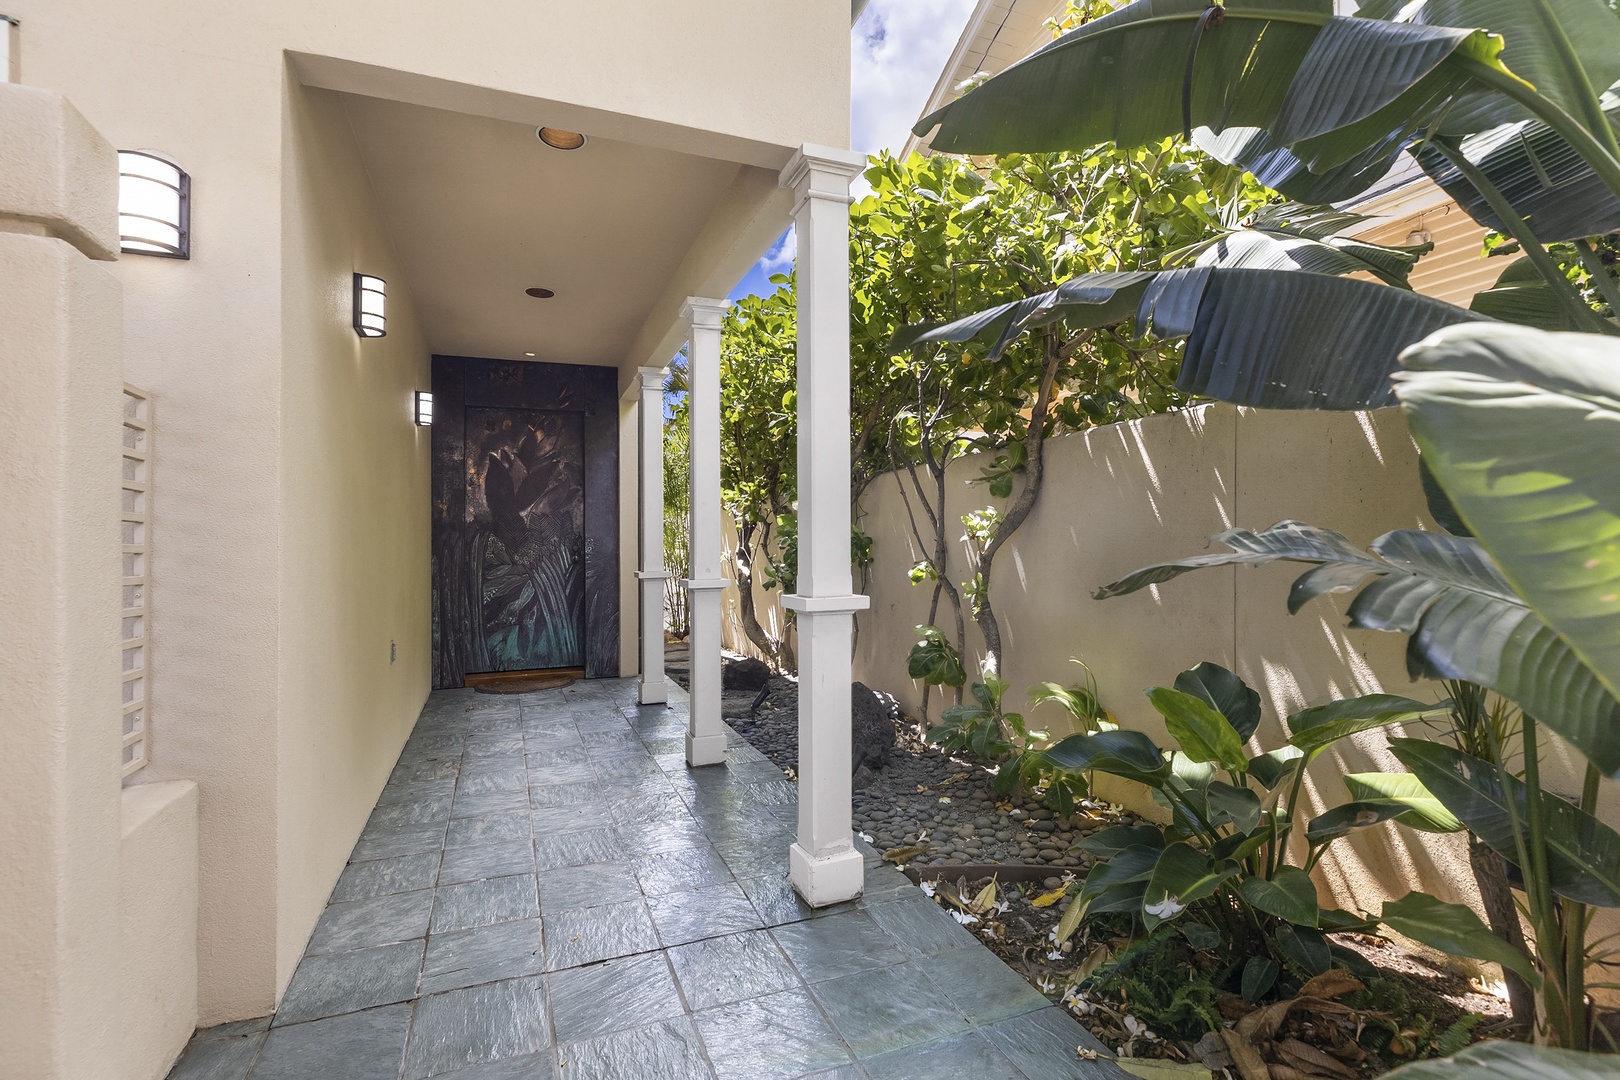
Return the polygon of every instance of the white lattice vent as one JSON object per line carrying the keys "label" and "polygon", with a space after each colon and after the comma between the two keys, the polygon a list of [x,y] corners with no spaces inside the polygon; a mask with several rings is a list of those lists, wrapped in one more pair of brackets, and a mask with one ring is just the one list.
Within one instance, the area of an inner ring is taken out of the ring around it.
{"label": "white lattice vent", "polygon": [[149,642],[152,473],[152,399],[147,392],[125,383],[124,398],[122,481],[122,772],[126,778],[147,764],[150,724],[150,647]]}

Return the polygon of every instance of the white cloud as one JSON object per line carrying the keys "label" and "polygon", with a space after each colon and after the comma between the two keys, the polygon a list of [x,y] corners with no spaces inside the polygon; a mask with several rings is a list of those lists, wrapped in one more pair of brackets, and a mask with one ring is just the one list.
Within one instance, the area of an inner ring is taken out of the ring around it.
{"label": "white cloud", "polygon": [[792,268],[797,254],[796,231],[791,225],[784,234],[760,260],[759,268],[766,275],[789,272]]}
{"label": "white cloud", "polygon": [[851,32],[852,149],[871,154],[881,149],[899,150],[924,106],[975,5],[974,0],[872,0]]}

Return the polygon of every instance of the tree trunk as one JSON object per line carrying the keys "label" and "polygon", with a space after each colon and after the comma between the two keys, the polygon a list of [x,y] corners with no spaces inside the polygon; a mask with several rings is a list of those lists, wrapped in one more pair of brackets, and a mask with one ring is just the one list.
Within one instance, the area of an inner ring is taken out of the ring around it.
{"label": "tree trunk", "polygon": [[982,581],[978,600],[974,606],[975,620],[985,640],[987,667],[1000,673],[1002,668],[1002,644],[999,623],[993,608],[991,591],[994,557],[1031,514],[1040,493],[1044,472],[1045,421],[1058,372],[1066,356],[1073,349],[1061,346],[1055,333],[1048,331],[1043,336],[1043,368],[1037,395],[1026,430],[1025,449],[1024,483],[1013,504],[1004,515],[981,556],[979,570]]}
{"label": "tree trunk", "polygon": [[[1500,856],[1475,836],[1470,833],[1468,838],[1470,862],[1491,930],[1515,949],[1525,951],[1525,943],[1519,916]],[[1513,1023],[1524,1033],[1533,1032],[1536,1013],[1534,991],[1519,975],[1504,969],[1504,977],[1509,996]]]}
{"label": "tree trunk", "polygon": [[[734,560],[737,567],[740,616],[743,629],[747,637],[770,663],[780,671],[783,667],[781,644],[773,642],[758,620],[753,592],[754,536],[759,527],[757,523],[737,523],[738,542]],[[762,543],[769,543],[767,533]]]}

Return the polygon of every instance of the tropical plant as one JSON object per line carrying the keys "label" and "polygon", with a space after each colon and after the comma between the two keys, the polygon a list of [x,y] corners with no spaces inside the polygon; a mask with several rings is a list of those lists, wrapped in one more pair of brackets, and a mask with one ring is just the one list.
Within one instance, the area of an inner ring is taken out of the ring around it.
{"label": "tropical plant", "polygon": [[[1143,733],[1106,726],[1094,733],[1072,735],[1039,753],[1052,768],[1101,772],[1145,784],[1170,815],[1169,825],[1118,825],[1088,837],[1078,845],[1094,862],[1056,934],[1065,939],[1086,916],[1116,911],[1134,914],[1149,934],[1178,918],[1193,925],[1188,935],[1219,942],[1229,967],[1218,979],[1254,1003],[1281,985],[1293,989],[1337,963],[1364,966],[1325,936],[1336,931],[1369,929],[1366,917],[1322,908],[1310,872],[1333,842],[1356,830],[1395,820],[1426,831],[1451,832],[1462,827],[1412,775],[1373,773],[1345,776],[1351,800],[1299,826],[1303,780],[1309,763],[1336,741],[1358,732],[1404,723],[1449,708],[1391,695],[1369,695],[1302,710],[1289,718],[1289,744],[1254,756],[1244,750],[1262,719],[1259,695],[1228,669],[1207,661],[1179,674],[1171,687],[1154,687],[1145,692],[1179,749],[1166,753]],[[1305,843],[1302,854],[1290,843],[1297,831]]]}
{"label": "tropical plant", "polygon": [[1620,1076],[1620,1057],[1600,1054],[1578,1053],[1563,1049],[1500,1041],[1487,1041],[1470,1046],[1448,1060],[1416,1062],[1402,1066],[1386,1074],[1386,1080],[1455,1080],[1464,1076],[1470,1080],[1614,1080]]}
{"label": "tropical plant", "polygon": [[665,412],[663,458],[664,486],[664,509],[663,526],[665,565],[670,575],[665,581],[664,598],[666,628],[677,638],[684,639],[691,633],[686,590],[681,581],[690,577],[690,415],[685,390],[685,356],[678,357],[666,382],[664,400]]}
{"label": "tropical plant", "polygon": [[[1616,332],[1578,293],[1545,241],[1570,241],[1607,300],[1615,290],[1608,270],[1584,238],[1614,230],[1620,214],[1620,148],[1603,97],[1620,81],[1620,21],[1602,0],[1371,0],[1352,17],[1335,17],[1331,0],[1139,0],[1081,25],[918,123],[936,150],[982,154],[1078,149],[1106,139],[1131,147],[1182,134],[1221,160],[1248,166],[1261,182],[1303,203],[1348,200],[1381,179],[1405,149],[1479,221],[1510,235],[1543,283],[1533,316],[1544,320],[1549,306],[1575,329]],[[1109,309],[1135,312],[1139,331],[1188,339],[1177,386],[1184,392],[1266,407],[1363,408],[1392,403],[1388,381],[1401,349],[1450,322],[1526,315],[1525,304],[1486,304],[1473,313],[1295,264],[1256,269],[1233,262],[1230,250],[1197,267],[1134,280],[1072,278],[1062,292],[1005,322],[1003,336],[1061,317],[1073,327],[1109,325]],[[1171,55],[1188,57],[1184,65],[1159,61]]]}
{"label": "tropical plant", "polygon": [[[1506,955],[1523,955],[1488,933],[1468,909],[1410,896],[1385,908],[1384,921],[1421,941],[1502,963],[1540,991],[1545,1022],[1560,1046],[1587,1047],[1586,969],[1594,959],[1585,937],[1594,907],[1620,907],[1620,835],[1594,817],[1601,779],[1620,771],[1620,704],[1612,690],[1620,674],[1620,563],[1613,540],[1620,532],[1620,487],[1611,468],[1620,446],[1620,345],[1588,335],[1549,335],[1528,329],[1464,327],[1440,335],[1407,354],[1397,388],[1427,462],[1472,538],[1404,529],[1378,538],[1365,553],[1336,533],[1288,521],[1258,534],[1236,528],[1215,537],[1234,550],[1148,567],[1097,591],[1098,598],[1121,594],[1204,566],[1289,560],[1314,565],[1289,592],[1290,611],[1324,592],[1359,591],[1348,611],[1352,626],[1408,633],[1408,665],[1412,676],[1464,680],[1489,688],[1523,709],[1515,725],[1500,715],[1463,734],[1458,748],[1409,737],[1390,741],[1397,758],[1521,879],[1534,941],[1534,966],[1509,964]],[[1586,779],[1573,805],[1545,789],[1541,774],[1541,727],[1553,729],[1588,758]],[[1508,769],[1508,736],[1517,736],[1522,779]],[[1424,909],[1403,928],[1399,921],[1414,906]]]}

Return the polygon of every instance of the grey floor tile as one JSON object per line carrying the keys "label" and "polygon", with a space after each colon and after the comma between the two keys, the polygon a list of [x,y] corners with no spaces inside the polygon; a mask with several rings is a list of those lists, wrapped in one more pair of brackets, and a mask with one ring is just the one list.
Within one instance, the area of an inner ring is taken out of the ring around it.
{"label": "grey floor tile", "polygon": [[1076,1053],[1079,1047],[1105,1053],[1107,1048],[1062,1008],[1053,1006],[1003,1020],[983,1029],[983,1033],[1030,1080],[1126,1080],[1128,1074],[1109,1060],[1081,1060]]}
{"label": "grey floor tile", "polygon": [[526,838],[485,844],[451,847],[445,849],[439,877],[439,886],[489,878],[532,873],[534,869],[534,854],[532,842]]}
{"label": "grey floor tile", "polygon": [[786,875],[788,871],[788,850],[786,845],[780,846],[760,843],[753,839],[717,841],[714,846],[733,875],[738,878],[765,877],[778,874]]}
{"label": "grey floor tile", "polygon": [[785,1080],[846,1063],[853,1060],[806,991],[787,991],[760,998],[749,999],[697,1013],[694,1019],[720,1080]]}
{"label": "grey floor tile", "polygon": [[520,810],[515,812],[459,818],[450,822],[446,838],[446,847],[488,844],[513,840],[527,840],[532,836],[527,810]]}
{"label": "grey floor tile", "polygon": [[388,859],[351,863],[344,871],[330,899],[334,903],[367,899],[390,894],[433,888],[438,874],[441,854],[436,850]]}
{"label": "grey floor tile", "polygon": [[762,930],[697,941],[668,950],[679,983],[691,1008],[697,1011],[786,990],[804,988],[791,965],[769,934]]}
{"label": "grey floor tile", "polygon": [[598,964],[555,972],[547,979],[556,1041],[560,1044],[593,1039],[609,1033],[681,1015],[684,1007],[664,955],[655,952],[613,960]]}
{"label": "grey floor tile", "polygon": [[265,1039],[265,1031],[260,1031],[218,1038],[204,1038],[201,1033],[190,1042],[168,1075],[168,1080],[244,1080]]}
{"label": "grey floor tile", "polygon": [[543,970],[542,929],[540,920],[524,920],[465,930],[433,934],[429,939],[423,965],[421,988],[424,994],[438,992],[506,979],[538,974]]}
{"label": "grey floor tile", "polygon": [[452,800],[448,792],[442,795],[395,800],[382,801],[374,810],[367,823],[367,828],[383,829],[394,828],[406,825],[443,823],[449,819]]}
{"label": "grey floor tile", "polygon": [[276,1025],[291,1024],[407,1000],[414,996],[425,944],[418,940],[349,952],[308,956],[301,961],[282,1000],[274,1021]]}
{"label": "grey floor tile", "polygon": [[482,795],[494,793],[523,791],[529,786],[526,771],[520,763],[517,768],[481,769],[463,765],[457,788],[457,798],[467,795]]}
{"label": "grey floor tile", "polygon": [[656,1078],[660,1080],[712,1080],[714,1074],[704,1060],[696,1032],[689,1018],[677,1018],[613,1033],[584,1042],[559,1046],[563,1080],[625,1080],[629,1078]]}
{"label": "grey floor tile", "polygon": [[582,744],[546,745],[526,747],[527,764],[529,769],[557,766],[576,766],[583,770],[589,770],[589,758]]}
{"label": "grey floor tile", "polygon": [[554,1062],[554,1050],[544,1050],[531,1054],[527,1054],[453,1070],[435,1075],[435,1080],[557,1080],[558,1074]]}
{"label": "grey floor tile", "polygon": [[926,899],[918,888],[902,873],[890,865],[881,863],[875,866],[867,865],[865,872],[865,879],[862,899],[868,904],[919,897]]}
{"label": "grey floor tile", "polygon": [[912,956],[930,955],[951,949],[980,946],[977,940],[942,908],[917,890],[913,890],[912,896],[891,902],[867,904],[866,913],[895,940],[903,951]]}
{"label": "grey floor tile", "polygon": [[442,848],[446,829],[444,822],[393,827],[367,828],[360,836],[350,856],[350,862],[388,859],[411,854],[437,851]]}
{"label": "grey floor tile", "polygon": [[548,915],[572,909],[592,907],[638,899],[641,895],[635,873],[629,864],[621,862],[608,862],[549,870],[539,876],[540,901],[542,913]]}
{"label": "grey floor tile", "polygon": [[572,909],[544,917],[546,971],[555,971],[658,949],[658,942],[653,925],[644,903],[639,900],[590,908]]}
{"label": "grey floor tile", "polygon": [[460,755],[448,756],[418,757],[410,759],[402,758],[396,765],[389,778],[389,785],[399,785],[424,781],[440,781],[453,778],[458,774],[460,766]]}
{"label": "grey floor tile", "polygon": [[652,823],[621,826],[615,829],[623,847],[630,853],[663,853],[684,851],[708,843],[708,837],[700,826],[687,816]]}
{"label": "grey floor tile", "polygon": [[399,1004],[321,1020],[273,1029],[250,1075],[251,1080],[308,1080],[313,1077],[342,1077],[346,1080],[396,1080],[411,1023],[411,1005]]}
{"label": "grey floor tile", "polygon": [[435,934],[533,918],[540,916],[534,875],[513,875],[445,886],[438,889],[431,920],[431,929]]}
{"label": "grey floor tile", "polygon": [[260,1017],[228,1022],[195,1031],[193,1039],[219,1039],[251,1034],[268,1030],[274,1015],[266,1015]]}
{"label": "grey floor tile", "polygon": [[812,983],[867,971],[901,962],[905,958],[892,941],[866,914],[858,910],[848,910],[832,916],[776,927],[771,932],[804,979]]}
{"label": "grey floor tile", "polygon": [[[588,761],[576,762],[537,763],[532,755],[527,768],[528,786],[565,786],[588,782],[593,785],[599,796],[601,791],[600,782]],[[576,747],[580,757],[584,757],[584,747]]]}
{"label": "grey floor tile", "polygon": [[665,784],[665,792],[647,795],[639,795],[614,800],[612,811],[615,823],[622,826],[653,823],[678,818],[686,814],[685,803]]}
{"label": "grey floor tile", "polygon": [[538,809],[555,808],[597,803],[602,797],[600,785],[595,781],[548,783],[536,782],[531,769],[530,801],[533,808]]}
{"label": "grey floor tile", "polygon": [[643,892],[649,896],[695,889],[734,881],[729,868],[716,850],[706,843],[684,851],[663,853],[643,853],[632,858],[634,869]]}
{"label": "grey floor tile", "polygon": [[582,803],[557,807],[542,807],[534,809],[531,816],[535,835],[539,835],[607,827],[613,824],[611,810],[605,803],[599,801],[592,803]]}
{"label": "grey floor tile", "polygon": [[[667,782],[662,771],[652,756],[644,750],[639,750],[634,753],[629,753],[591,759],[596,775],[604,785],[618,785],[653,779],[662,787],[667,787]],[[672,789],[669,793],[671,799],[676,798]]]}
{"label": "grey floor tile", "polygon": [[527,787],[521,789],[483,792],[457,792],[452,811],[452,818],[472,817],[521,811],[529,806]]}
{"label": "grey floor tile", "polygon": [[649,896],[648,904],[663,947],[669,948],[696,940],[763,928],[764,923],[738,884],[731,882],[692,890]]}
{"label": "grey floor tile", "polygon": [[920,1043],[967,1034],[971,1030],[959,1007],[936,986],[926,972],[910,962],[813,984],[811,991],[859,1061]]}
{"label": "grey floor tile", "polygon": [[[869,1075],[858,1062],[836,1068],[805,1075],[801,1080],[869,1080]],[[983,1080],[992,1080],[987,1077]]]}
{"label": "grey floor tile", "polygon": [[896,1051],[863,1063],[871,1080],[987,1080],[992,1077],[1010,1080],[1024,1080],[1022,1073],[982,1036],[974,1033],[965,1036],[923,1046]]}
{"label": "grey floor tile", "polygon": [[330,953],[365,948],[418,938],[426,934],[434,900],[434,891],[430,889],[389,895],[358,901],[330,904],[317,922],[306,950],[307,954]]}
{"label": "grey floor tile", "polygon": [[405,1061],[405,1080],[416,1080],[472,1066],[542,1051],[551,1043],[543,979],[528,978],[490,984],[424,997],[418,1001]]}
{"label": "grey floor tile", "polygon": [[1000,1020],[1046,1007],[1051,1003],[987,948],[949,950],[916,960],[933,978],[936,984],[955,1001],[969,1020],[976,1025],[992,1024]]}
{"label": "grey floor tile", "polygon": [[537,869],[544,871],[596,863],[625,861],[627,853],[614,829],[587,829],[581,832],[545,834],[535,838],[534,844]]}
{"label": "grey floor tile", "polygon": [[790,924],[818,917],[819,912],[804,902],[793,889],[785,868],[765,877],[738,877],[738,883],[753,904],[767,927]]}

